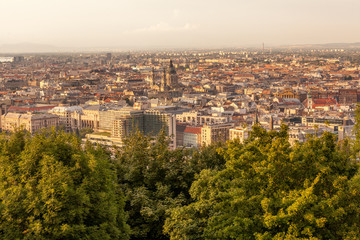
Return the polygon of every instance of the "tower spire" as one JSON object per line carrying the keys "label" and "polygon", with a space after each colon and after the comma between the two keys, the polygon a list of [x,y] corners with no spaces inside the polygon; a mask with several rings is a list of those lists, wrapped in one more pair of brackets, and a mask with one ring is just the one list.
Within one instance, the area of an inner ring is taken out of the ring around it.
{"label": "tower spire", "polygon": [[150,83],[152,87],[155,83],[155,71],[153,66],[151,74],[151,82]]}
{"label": "tower spire", "polygon": [[178,83],[177,74],[172,60],[171,59],[169,65],[166,78],[167,80],[167,86],[169,86],[171,88],[177,87],[178,85]]}
{"label": "tower spire", "polygon": [[166,87],[166,70],[164,67],[163,71],[163,75],[161,79],[161,82],[160,89],[163,93],[164,92]]}

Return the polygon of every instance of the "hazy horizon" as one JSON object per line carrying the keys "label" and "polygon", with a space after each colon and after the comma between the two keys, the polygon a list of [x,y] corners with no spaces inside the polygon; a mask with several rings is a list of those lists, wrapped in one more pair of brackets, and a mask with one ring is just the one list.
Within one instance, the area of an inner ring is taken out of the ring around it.
{"label": "hazy horizon", "polygon": [[352,0],[304,0],[300,1],[272,0],[255,0],[251,1],[237,0],[229,0],[220,2],[215,0],[177,0],[173,1],[157,0],[125,0],[121,1],[109,0],[79,0],[75,1],[65,0],[55,0],[51,1],[39,0],[2,0],[0,4],[1,11],[0,20],[3,23],[0,28],[0,47],[6,45],[12,47],[26,43],[35,46],[45,45],[61,49],[118,48],[129,49],[184,48],[223,48],[260,47],[264,41],[266,47],[303,44],[348,43],[360,42],[360,17],[357,12],[360,7],[360,1]]}

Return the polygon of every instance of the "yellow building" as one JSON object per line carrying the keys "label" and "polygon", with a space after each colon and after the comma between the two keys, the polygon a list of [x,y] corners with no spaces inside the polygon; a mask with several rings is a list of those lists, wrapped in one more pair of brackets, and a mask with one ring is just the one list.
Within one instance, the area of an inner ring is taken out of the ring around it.
{"label": "yellow building", "polygon": [[43,128],[52,127],[57,127],[59,124],[59,117],[55,115],[51,114],[33,114],[29,113],[25,114],[15,113],[7,113],[1,116],[1,125],[2,131],[13,131],[16,129],[21,127],[27,130],[32,133],[33,133]]}
{"label": "yellow building", "polygon": [[229,138],[229,129],[233,128],[233,123],[223,123],[225,124],[205,125],[203,126],[201,130],[201,141],[204,146],[210,145],[217,142],[225,142],[230,139]]}
{"label": "yellow building", "polygon": [[229,130],[229,140],[232,140],[239,139],[239,140],[242,144],[248,137],[251,130],[251,128],[234,128]]}

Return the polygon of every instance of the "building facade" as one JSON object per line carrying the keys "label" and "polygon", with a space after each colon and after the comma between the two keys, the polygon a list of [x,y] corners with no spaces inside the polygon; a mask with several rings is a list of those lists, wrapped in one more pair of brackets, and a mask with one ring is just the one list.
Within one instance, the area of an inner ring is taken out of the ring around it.
{"label": "building facade", "polygon": [[229,130],[233,127],[233,123],[224,123],[224,124],[204,125],[201,130],[201,141],[204,146],[210,145],[214,143],[221,142],[225,142],[230,139],[229,138]]}
{"label": "building facade", "polygon": [[57,127],[59,126],[59,117],[56,115],[44,113],[45,114],[35,114],[27,113],[23,114],[17,113],[7,113],[1,116],[1,127],[2,131],[13,131],[19,128],[22,128],[32,133],[36,132],[44,128]]}
{"label": "building facade", "polygon": [[249,128],[233,128],[229,130],[229,140],[232,140],[239,139],[239,140],[242,144],[249,136],[249,132],[252,130]]}

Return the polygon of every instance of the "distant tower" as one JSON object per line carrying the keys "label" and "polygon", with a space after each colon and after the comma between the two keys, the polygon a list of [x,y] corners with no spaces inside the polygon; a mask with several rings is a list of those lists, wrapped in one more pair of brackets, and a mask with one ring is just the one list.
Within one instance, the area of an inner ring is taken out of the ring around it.
{"label": "distant tower", "polygon": [[307,105],[308,109],[312,109],[313,104],[313,100],[311,94],[311,92],[309,92],[307,96]]}
{"label": "distant tower", "polygon": [[178,80],[176,71],[172,61],[171,59],[170,62],[167,72],[166,80],[167,82],[167,86],[171,87],[172,88],[176,87],[178,84]]}
{"label": "distant tower", "polygon": [[255,120],[253,121],[253,125],[255,125],[259,124],[259,118],[257,109],[256,108],[255,115]]}
{"label": "distant tower", "polygon": [[265,47],[264,42],[262,45],[262,51],[264,54]]}
{"label": "distant tower", "polygon": [[164,92],[167,86],[166,85],[166,70],[164,67],[163,71],[163,75],[161,79],[160,90],[162,92]]}
{"label": "distant tower", "polygon": [[273,130],[274,123],[272,115],[270,115],[269,125],[269,129],[272,130]]}
{"label": "distant tower", "polygon": [[155,82],[155,71],[153,67],[152,70],[150,80],[150,85],[153,86],[154,86]]}

